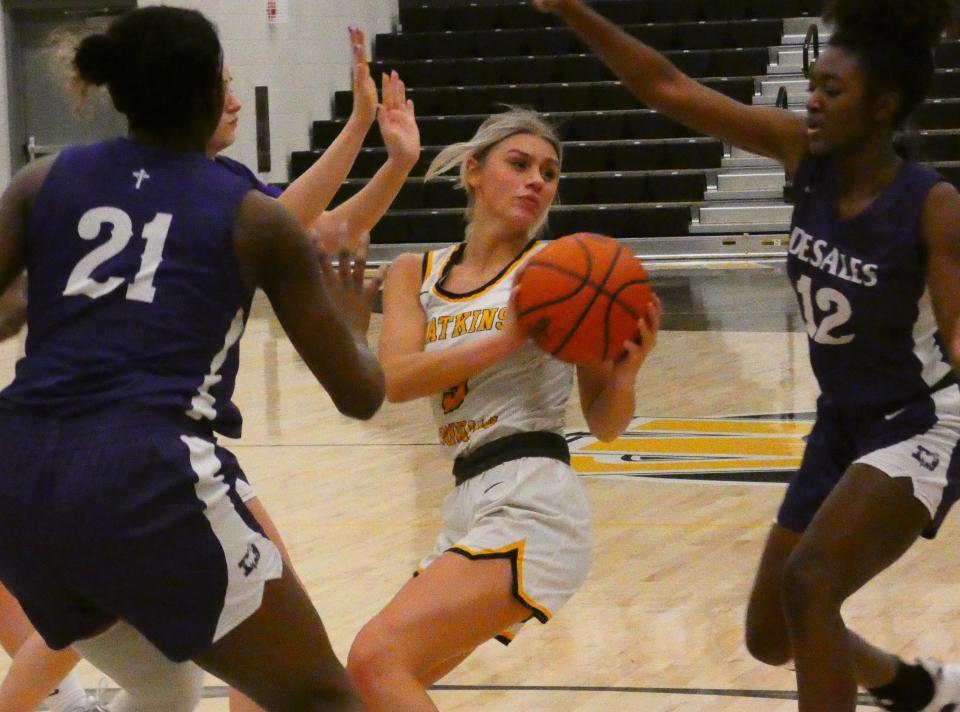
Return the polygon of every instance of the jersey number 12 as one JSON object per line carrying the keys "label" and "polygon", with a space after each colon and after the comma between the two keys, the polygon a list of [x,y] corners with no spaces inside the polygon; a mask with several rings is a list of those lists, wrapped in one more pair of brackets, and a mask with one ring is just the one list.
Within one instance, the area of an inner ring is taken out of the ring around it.
{"label": "jersey number 12", "polygon": [[801,297],[803,316],[806,323],[808,335],[817,343],[828,345],[842,345],[854,341],[854,334],[838,336],[831,332],[845,325],[852,315],[852,309],[848,299],[838,290],[827,287],[818,289],[815,296],[817,308],[826,313],[821,321],[817,323],[814,310],[814,299],[811,288],[811,278],[805,275],[798,279],[796,288]]}
{"label": "jersey number 12", "polygon": [[[78,225],[79,236],[85,240],[93,240],[100,234],[103,224],[111,226],[109,240],[91,251],[76,264],[69,277],[62,295],[67,296],[84,295],[94,299],[107,295],[124,283],[123,277],[111,276],[100,282],[92,277],[93,272],[101,265],[125,249],[134,233],[132,219],[125,211],[111,207],[98,207],[88,211],[82,216]],[[142,236],[146,243],[144,247],[138,272],[126,290],[126,299],[152,304],[155,295],[154,278],[163,256],[164,245],[171,225],[172,215],[168,213],[157,213],[155,217],[143,227]]]}

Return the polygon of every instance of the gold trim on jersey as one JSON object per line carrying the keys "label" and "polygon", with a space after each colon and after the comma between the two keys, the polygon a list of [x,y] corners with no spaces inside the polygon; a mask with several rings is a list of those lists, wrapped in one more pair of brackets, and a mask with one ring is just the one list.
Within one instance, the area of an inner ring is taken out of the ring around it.
{"label": "gold trim on jersey", "polygon": [[721,480],[737,473],[758,473],[757,481],[763,481],[762,473],[782,473],[799,469],[805,447],[805,439],[814,424],[813,413],[800,416],[765,416],[701,418],[638,418],[616,441],[605,443],[585,434],[571,441],[571,464],[578,473],[588,475],[622,475],[635,476],[704,475],[715,474]]}
{"label": "gold trim on jersey", "polygon": [[447,257],[439,271],[439,275],[432,285],[431,294],[451,303],[468,301],[487,294],[498,285],[515,270],[525,256],[538,245],[542,242],[538,240],[530,240],[518,254],[495,276],[487,283],[474,290],[461,294],[456,294],[445,290],[439,284],[451,266],[450,262],[466,247],[466,243],[453,249]]}
{"label": "gold trim on jersey", "polygon": [[434,251],[429,251],[424,254],[422,264],[421,287],[430,276],[432,271],[434,256]]}

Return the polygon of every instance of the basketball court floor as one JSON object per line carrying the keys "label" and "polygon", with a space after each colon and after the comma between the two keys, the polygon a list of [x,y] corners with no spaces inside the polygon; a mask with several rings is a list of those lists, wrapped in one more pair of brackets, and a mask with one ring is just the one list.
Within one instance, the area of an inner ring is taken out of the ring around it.
{"label": "basketball court floor", "polygon": [[[443,712],[508,711],[778,712],[796,709],[793,671],[765,667],[750,658],[741,639],[745,605],[762,544],[811,425],[817,390],[809,368],[801,322],[781,263],[659,266],[651,274],[666,311],[660,343],[637,380],[637,415],[629,431],[613,444],[598,444],[588,436],[573,393],[567,421],[575,459],[593,506],[597,535],[595,563],[584,588],[546,627],[531,621],[510,647],[487,643],[437,686],[433,696]],[[292,349],[265,301],[258,298],[244,338],[237,401],[246,417],[243,439],[224,443],[235,452],[281,532],[342,660],[358,628],[388,600],[430,548],[439,526],[439,504],[453,483],[425,401],[385,406],[373,420],[361,424],[339,416]],[[960,660],[960,520],[954,515],[934,542],[921,541],[906,557],[847,603],[845,620],[874,642],[905,654]],[[0,381],[8,381],[23,338],[0,345]],[[211,677],[201,711],[226,711],[224,687]],[[84,662],[78,672],[87,687],[96,687],[102,676]],[[375,317],[372,333],[375,342],[381,322]]]}

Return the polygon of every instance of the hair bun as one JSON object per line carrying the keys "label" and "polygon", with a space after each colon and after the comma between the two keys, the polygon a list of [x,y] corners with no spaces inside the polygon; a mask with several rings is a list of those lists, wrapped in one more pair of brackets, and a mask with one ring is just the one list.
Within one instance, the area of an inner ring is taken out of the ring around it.
{"label": "hair bun", "polygon": [[909,42],[932,48],[938,44],[943,33],[956,19],[956,6],[954,0],[831,0],[825,10],[823,19],[835,23],[838,32],[855,33],[893,42]]}
{"label": "hair bun", "polygon": [[117,60],[117,50],[115,41],[109,36],[102,33],[88,35],[82,40],[77,48],[74,59],[74,63],[80,77],[89,84],[100,86],[108,83],[113,75]]}

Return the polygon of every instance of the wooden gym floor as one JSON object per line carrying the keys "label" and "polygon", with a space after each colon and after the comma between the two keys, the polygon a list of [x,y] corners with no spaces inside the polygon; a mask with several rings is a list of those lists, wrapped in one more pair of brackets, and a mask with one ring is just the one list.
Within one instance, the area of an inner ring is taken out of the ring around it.
{"label": "wooden gym floor", "polygon": [[[780,264],[657,267],[652,278],[667,310],[661,342],[639,376],[636,421],[617,443],[601,446],[583,435],[574,439],[575,460],[592,502],[598,534],[595,565],[584,587],[547,626],[530,622],[510,647],[487,643],[438,685],[433,697],[443,712],[490,710],[588,712],[613,710],[777,712],[795,709],[795,682],[791,670],[767,668],[751,659],[741,641],[745,604],[763,542],[811,423],[816,394],[795,302]],[[258,298],[244,338],[237,401],[246,417],[243,439],[224,443],[235,452],[283,536],[342,660],[357,629],[385,603],[432,544],[439,525],[438,504],[452,485],[449,466],[439,449],[426,402],[386,406],[370,423],[356,423],[339,416],[289,345],[265,301]],[[960,530],[956,516],[948,520],[936,542],[920,542],[905,558],[847,603],[846,621],[876,643],[907,655],[960,659],[960,567],[955,566]],[[22,338],[0,346],[0,381],[6,382],[23,345]],[[224,688],[211,677],[201,711],[227,710]],[[584,432],[575,394],[569,408],[569,433]],[[78,670],[87,687],[97,687],[100,674],[84,662]],[[380,317],[375,317],[371,336],[376,341]]]}

